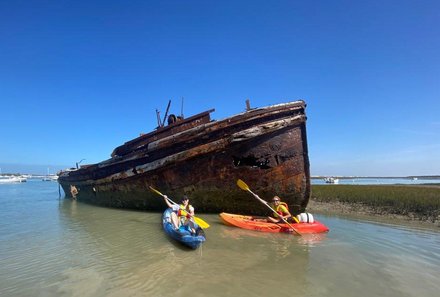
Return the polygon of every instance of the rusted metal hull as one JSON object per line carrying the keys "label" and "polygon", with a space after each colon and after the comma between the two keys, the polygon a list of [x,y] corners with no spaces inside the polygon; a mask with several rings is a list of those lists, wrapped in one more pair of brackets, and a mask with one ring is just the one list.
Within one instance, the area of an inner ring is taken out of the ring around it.
{"label": "rusted metal hull", "polygon": [[162,199],[147,189],[150,185],[178,201],[185,192],[198,212],[227,212],[251,214],[261,214],[266,209],[248,193],[236,186],[237,179],[243,179],[256,194],[267,200],[278,194],[294,213],[304,211],[309,199],[310,191],[310,179],[306,132],[305,102],[297,101],[247,111],[220,121],[203,121],[175,133],[164,131],[162,138],[153,132],[125,144],[115,150],[111,159],[73,171],[61,172],[58,180],[67,196],[71,195],[70,187],[74,186],[78,191],[76,198],[82,201],[104,206],[163,211],[164,204]]}

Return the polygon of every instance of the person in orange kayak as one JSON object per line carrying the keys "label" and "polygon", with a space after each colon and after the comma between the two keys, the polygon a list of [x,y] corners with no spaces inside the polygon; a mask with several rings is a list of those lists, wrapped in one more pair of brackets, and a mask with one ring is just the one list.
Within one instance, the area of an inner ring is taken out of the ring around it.
{"label": "person in orange kayak", "polygon": [[271,205],[272,209],[276,211],[273,215],[274,216],[268,216],[267,218],[268,222],[279,223],[284,223],[283,219],[290,223],[291,222],[293,221],[291,213],[289,212],[287,204],[285,202],[281,202],[279,197],[278,196],[274,196]]}
{"label": "person in orange kayak", "polygon": [[184,195],[182,199],[180,204],[173,204],[169,201],[167,196],[165,194],[163,197],[166,203],[173,211],[171,214],[171,221],[173,225],[176,230],[181,226],[187,226],[190,232],[195,233],[198,227],[198,225],[194,221],[193,216],[194,218],[194,207],[189,204],[189,200],[188,196]]}

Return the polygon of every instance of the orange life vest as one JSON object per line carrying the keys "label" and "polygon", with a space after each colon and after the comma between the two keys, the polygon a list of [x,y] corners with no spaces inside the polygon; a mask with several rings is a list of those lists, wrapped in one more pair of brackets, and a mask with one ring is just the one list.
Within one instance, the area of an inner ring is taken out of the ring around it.
{"label": "orange life vest", "polygon": [[182,204],[179,205],[180,208],[178,212],[177,213],[178,217],[182,223],[187,219],[189,219],[192,217],[188,214],[190,214],[190,210],[192,207],[192,206],[188,204],[188,206],[186,209],[185,206]]}
{"label": "orange life vest", "polygon": [[274,214],[275,217],[279,217],[279,215],[285,216],[290,214],[289,211],[287,203],[283,202],[280,202],[274,209],[276,212]]}

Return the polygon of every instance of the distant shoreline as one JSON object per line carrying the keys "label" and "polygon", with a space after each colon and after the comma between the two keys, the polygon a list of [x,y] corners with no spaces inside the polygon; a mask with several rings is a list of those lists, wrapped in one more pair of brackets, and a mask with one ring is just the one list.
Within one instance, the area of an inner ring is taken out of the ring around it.
{"label": "distant shoreline", "polygon": [[381,220],[393,223],[406,223],[427,225],[440,227],[440,184],[432,184],[428,185],[375,185],[371,186],[355,185],[338,185],[329,187],[324,185],[312,185],[312,195],[307,207],[307,212],[329,215],[340,215],[358,218]]}

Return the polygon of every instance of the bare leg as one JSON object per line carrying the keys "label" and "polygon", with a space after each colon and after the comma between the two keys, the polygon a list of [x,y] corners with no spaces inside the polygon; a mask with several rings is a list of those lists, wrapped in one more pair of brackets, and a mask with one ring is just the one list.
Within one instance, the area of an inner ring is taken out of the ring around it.
{"label": "bare leg", "polygon": [[175,212],[171,212],[171,221],[175,229],[178,229],[179,227],[179,221],[177,216]]}
{"label": "bare leg", "polygon": [[185,222],[185,226],[188,226],[192,234],[193,232],[193,234],[196,233],[196,228],[195,223],[191,220],[186,220]]}

